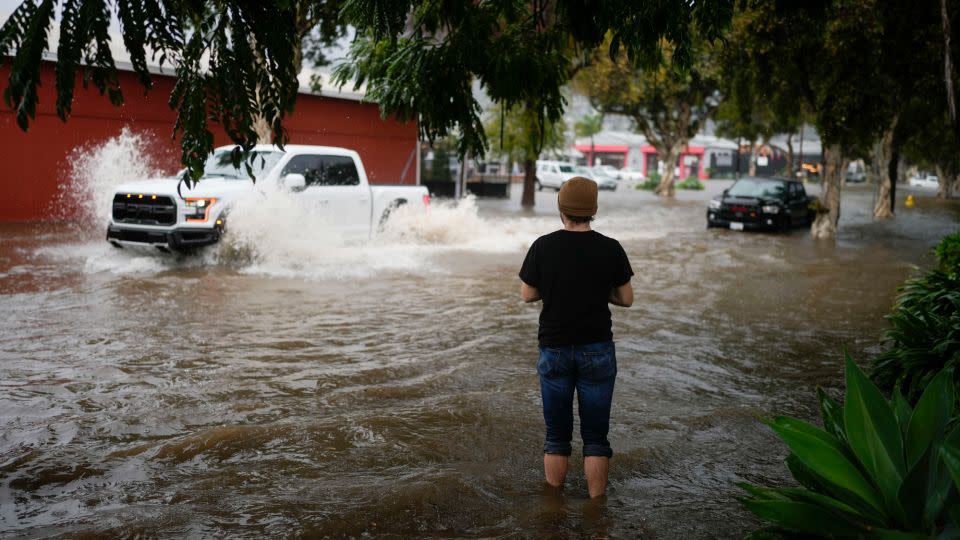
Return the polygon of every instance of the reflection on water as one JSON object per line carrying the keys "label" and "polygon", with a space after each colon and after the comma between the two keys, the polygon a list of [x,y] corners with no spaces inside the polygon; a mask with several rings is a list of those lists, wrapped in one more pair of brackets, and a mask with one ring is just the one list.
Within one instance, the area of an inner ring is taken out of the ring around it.
{"label": "reflection on water", "polygon": [[814,385],[840,392],[842,350],[864,359],[874,350],[896,287],[917,265],[930,265],[929,247],[957,224],[956,206],[925,199],[890,223],[870,223],[871,192],[851,190],[845,196],[843,233],[836,243],[813,242],[802,230],[786,235],[746,234],[703,229],[704,199],[661,203],[642,193],[602,193],[599,229],[621,239],[636,269],[634,308],[614,312],[619,365],[611,438],[615,451],[607,500],[589,502],[576,452],[565,492],[543,492],[540,454],[542,423],[534,364],[537,309],[518,301],[516,273],[526,247],[536,236],[557,228],[553,194],[539,194],[537,214],[519,212],[516,201],[471,203],[458,208],[436,208],[430,217],[400,216],[386,235],[365,245],[299,240],[247,262],[231,260],[216,250],[186,259],[120,251],[69,227],[14,225],[0,227],[0,497],[0,532],[34,536],[65,534],[196,536],[377,536],[694,538],[739,536],[757,524],[735,501],[735,482],[787,483],[783,446],[756,419],[773,412],[815,417]]}

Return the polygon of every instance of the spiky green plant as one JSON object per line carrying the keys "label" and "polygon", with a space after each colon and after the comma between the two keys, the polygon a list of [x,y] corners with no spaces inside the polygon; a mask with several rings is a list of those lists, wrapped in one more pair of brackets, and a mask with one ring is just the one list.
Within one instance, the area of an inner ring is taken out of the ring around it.
{"label": "spiky green plant", "polygon": [[874,359],[872,377],[884,390],[899,388],[910,403],[914,403],[935,375],[945,368],[959,374],[957,367],[960,362],[960,273],[932,270],[924,276],[909,280],[900,288],[900,294],[890,315],[886,317],[891,326],[885,336],[890,347]]}
{"label": "spiky green plant", "polygon": [[772,525],[753,534],[754,538],[788,537],[908,539],[913,538],[957,538],[960,517],[960,427],[949,428],[954,413],[955,393],[951,372],[943,371],[930,382],[913,409],[897,391],[888,402],[848,355],[845,360],[847,390],[842,405],[818,388],[823,429],[791,417],[777,417],[767,422],[792,451],[785,463],[800,487],[769,488],[740,484],[748,495],[739,499],[749,510]]}
{"label": "spiky green plant", "polygon": [[943,238],[939,243],[935,249],[935,253],[942,271],[949,273],[954,273],[960,271],[960,232],[956,232]]}

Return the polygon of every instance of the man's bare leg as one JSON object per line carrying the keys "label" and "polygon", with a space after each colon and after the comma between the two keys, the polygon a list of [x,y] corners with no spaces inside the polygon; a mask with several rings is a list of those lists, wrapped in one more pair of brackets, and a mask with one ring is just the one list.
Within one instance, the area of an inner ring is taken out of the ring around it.
{"label": "man's bare leg", "polygon": [[569,457],[557,454],[544,454],[544,467],[546,482],[552,486],[558,488],[563,486],[568,469]]}
{"label": "man's bare leg", "polygon": [[588,486],[588,490],[590,498],[595,498],[603,496],[606,490],[608,477],[609,458],[600,456],[586,456],[584,459],[584,471]]}

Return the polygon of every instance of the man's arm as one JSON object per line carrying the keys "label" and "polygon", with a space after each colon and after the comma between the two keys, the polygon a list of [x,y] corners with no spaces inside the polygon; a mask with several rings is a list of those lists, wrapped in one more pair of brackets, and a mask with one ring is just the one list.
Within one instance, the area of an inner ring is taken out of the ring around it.
{"label": "man's arm", "polygon": [[540,294],[537,288],[531,286],[521,280],[521,287],[520,289],[521,297],[525,303],[530,303],[542,300],[541,299]]}
{"label": "man's arm", "polygon": [[610,292],[609,303],[623,307],[629,307],[632,305],[634,297],[632,286],[630,281],[627,281],[627,283],[621,286],[612,288]]}

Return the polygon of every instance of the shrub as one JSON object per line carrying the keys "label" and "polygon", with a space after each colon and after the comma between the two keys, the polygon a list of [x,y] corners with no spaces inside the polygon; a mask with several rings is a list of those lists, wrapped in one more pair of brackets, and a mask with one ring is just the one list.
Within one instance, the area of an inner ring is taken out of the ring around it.
{"label": "shrub", "polygon": [[935,253],[942,271],[951,273],[960,271],[960,232],[956,232],[943,238],[935,249]]}
{"label": "shrub", "polygon": [[897,299],[891,314],[886,317],[892,327],[886,333],[886,340],[890,348],[876,357],[873,364],[872,377],[886,391],[897,387],[911,403],[916,401],[922,391],[938,372],[946,368],[960,374],[957,367],[960,362],[960,272],[947,273],[940,270],[934,270],[921,277],[909,280],[899,289],[901,293]]}
{"label": "shrub", "polygon": [[681,182],[677,185],[680,189],[699,190],[703,190],[705,187],[703,183],[699,181],[698,177],[692,176],[688,176],[685,180]]}
{"label": "shrub", "polygon": [[914,402],[936,373],[946,368],[953,370],[956,377],[960,372],[957,367],[960,362],[960,267],[960,232],[944,237],[935,249],[939,267],[920,277],[909,280],[899,289],[900,293],[891,314],[886,317],[892,327],[885,334],[889,349],[874,358],[872,377],[884,390],[899,388],[910,403]]}
{"label": "shrub", "polygon": [[651,172],[644,181],[636,184],[636,189],[641,190],[655,190],[659,184],[661,180],[661,176],[655,172]]}
{"label": "shrub", "polygon": [[913,409],[897,391],[889,403],[848,355],[845,360],[847,388],[843,406],[818,389],[818,394],[824,430],[792,417],[776,417],[767,423],[792,450],[785,463],[800,487],[768,488],[744,484],[739,485],[750,495],[739,498],[746,508],[774,526],[754,533],[751,537],[914,538],[954,531],[960,522],[960,427],[948,428],[954,410],[955,388],[950,373],[943,371],[932,380]]}

